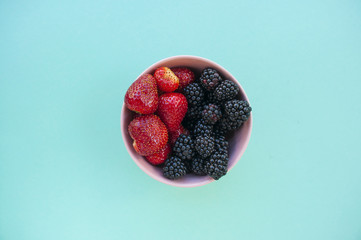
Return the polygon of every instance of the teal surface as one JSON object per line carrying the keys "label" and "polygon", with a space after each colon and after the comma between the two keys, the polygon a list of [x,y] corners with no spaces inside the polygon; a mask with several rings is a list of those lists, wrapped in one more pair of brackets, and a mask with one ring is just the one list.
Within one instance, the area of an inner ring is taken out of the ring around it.
{"label": "teal surface", "polygon": [[[361,1],[113,1],[71,0],[57,1],[20,1],[0,0],[0,240],[53,240],[168,239],[333,240],[361,240],[361,8]],[[145,68],[163,58],[181,54],[197,55],[208,58],[224,66],[239,80],[250,98],[254,112],[254,125],[250,144],[241,160],[230,173],[219,181],[199,188],[186,189],[171,187],[153,180],[139,169],[129,156],[121,139],[119,118],[123,97],[128,87]]]}

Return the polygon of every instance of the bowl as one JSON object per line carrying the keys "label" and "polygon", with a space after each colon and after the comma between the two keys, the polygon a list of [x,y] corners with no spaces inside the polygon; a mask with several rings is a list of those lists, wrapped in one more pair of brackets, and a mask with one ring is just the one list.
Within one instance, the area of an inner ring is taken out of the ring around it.
{"label": "bowl", "polygon": [[[120,122],[122,135],[126,148],[134,162],[148,175],[158,181],[172,186],[181,187],[195,187],[204,185],[214,181],[210,176],[197,176],[192,174],[188,174],[182,178],[177,180],[169,180],[163,176],[161,168],[152,165],[143,157],[135,151],[132,145],[133,141],[130,136],[127,129],[129,124],[133,118],[134,113],[128,109],[127,109],[123,101],[123,106],[121,112],[121,120]],[[175,56],[163,59],[155,63],[149,67],[142,73],[138,76],[148,73],[153,74],[157,68],[163,66],[170,67],[183,66],[188,67],[194,72],[196,77],[199,76],[202,70],[207,67],[211,67],[217,70],[224,79],[230,80],[237,84],[240,89],[240,93],[236,98],[249,101],[244,90],[235,77],[220,65],[210,60],[201,57],[182,55],[180,56]],[[237,130],[230,136],[229,143],[229,157],[228,172],[225,178],[229,173],[229,172],[236,164],[240,159],[247,147],[251,135],[252,125],[252,112],[249,119]]]}

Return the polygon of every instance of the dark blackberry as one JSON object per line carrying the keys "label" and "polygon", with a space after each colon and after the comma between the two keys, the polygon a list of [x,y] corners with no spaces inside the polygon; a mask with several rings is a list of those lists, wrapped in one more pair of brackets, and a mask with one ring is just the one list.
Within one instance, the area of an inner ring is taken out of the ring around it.
{"label": "dark blackberry", "polygon": [[233,82],[229,80],[226,80],[217,86],[217,87],[214,92],[214,96],[218,101],[222,101],[231,100],[235,98],[239,92],[240,91],[237,85]]}
{"label": "dark blackberry", "polygon": [[202,119],[198,121],[193,130],[193,135],[197,136],[202,135],[213,135],[213,125],[210,125],[206,123],[204,123],[206,122]]}
{"label": "dark blackberry", "polygon": [[204,106],[204,108],[202,112],[202,118],[205,122],[206,123],[210,124],[214,124],[222,117],[222,113],[220,107],[216,105],[212,104],[207,104],[209,105]]}
{"label": "dark blackberry", "polygon": [[199,119],[201,117],[202,109],[203,111],[203,107],[202,105],[198,105],[196,106],[189,106],[186,114],[186,118],[192,120]]}
{"label": "dark blackberry", "polygon": [[220,151],[215,151],[205,163],[204,169],[207,175],[208,175],[214,179],[217,180],[223,176],[227,174],[228,163],[229,159],[227,154]]}
{"label": "dark blackberry", "polygon": [[232,130],[234,130],[240,128],[243,122],[241,121],[231,121],[228,117],[224,117],[218,121],[214,128],[216,133],[220,135],[224,135],[228,132]]}
{"label": "dark blackberry", "polygon": [[185,164],[186,168],[186,173],[189,174],[187,173],[192,173],[192,161],[191,160],[187,160],[182,162]]}
{"label": "dark blackberry", "polygon": [[250,115],[250,113],[252,110],[252,109],[247,101],[239,100],[232,100],[230,101],[229,101],[224,104],[224,110],[228,117],[231,121],[239,121],[243,122],[247,121]]}
{"label": "dark blackberry", "polygon": [[212,136],[208,135],[199,135],[201,136],[197,136],[195,142],[195,148],[200,156],[203,158],[205,158],[211,155],[214,150],[214,139]]}
{"label": "dark blackberry", "polygon": [[214,92],[209,92],[206,94],[205,101],[207,103],[211,103],[216,104],[221,102],[215,98]]}
{"label": "dark blackberry", "polygon": [[180,158],[173,156],[172,156],[165,161],[165,164],[163,168],[163,176],[169,179],[177,179],[185,175],[186,173],[186,167],[185,165]]}
{"label": "dark blackberry", "polygon": [[199,80],[202,86],[208,91],[212,91],[219,85],[222,80],[222,79],[219,73],[215,69],[211,68],[205,68],[202,72],[201,76]]}
{"label": "dark blackberry", "polygon": [[225,138],[224,136],[216,136],[215,139],[215,151],[220,151],[218,152],[226,153],[228,156],[228,146],[229,146],[228,142]]}
{"label": "dark blackberry", "polygon": [[184,88],[183,93],[185,97],[186,97],[189,104],[195,106],[195,105],[199,105],[204,99],[204,91],[198,83],[191,83],[186,87]]}
{"label": "dark blackberry", "polygon": [[192,166],[192,172],[196,174],[197,175],[206,175],[206,173],[204,171],[204,160],[200,157],[195,157],[194,159],[193,157],[191,168]]}
{"label": "dark blackberry", "polygon": [[176,141],[174,145],[173,150],[174,155],[178,157],[184,161],[191,160],[194,155],[193,146],[193,142],[191,136],[183,135],[185,134],[180,134]]}
{"label": "dark blackberry", "polygon": [[220,120],[214,125],[213,130],[214,135],[221,136],[225,136],[227,134],[228,130],[224,128],[221,127],[221,123],[219,123],[223,120],[222,119]]}

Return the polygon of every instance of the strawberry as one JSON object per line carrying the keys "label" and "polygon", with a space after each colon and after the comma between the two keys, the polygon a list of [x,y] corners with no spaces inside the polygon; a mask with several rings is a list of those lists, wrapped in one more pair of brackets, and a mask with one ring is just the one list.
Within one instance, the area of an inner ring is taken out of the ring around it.
{"label": "strawberry", "polygon": [[150,114],[155,112],[158,106],[158,94],[156,81],[151,74],[144,74],[137,79],[128,89],[125,95],[125,104],[127,108],[138,113],[143,114]]}
{"label": "strawberry", "polygon": [[160,67],[155,71],[154,76],[156,80],[158,88],[161,91],[168,92],[172,92],[176,90],[178,88],[179,84],[179,80],[177,76],[167,67]]}
{"label": "strawberry", "polygon": [[173,132],[177,130],[179,128],[182,121],[187,111],[188,105],[186,98],[183,94],[179,93],[166,93],[162,95],[161,95],[159,99],[159,104],[158,108],[157,113],[160,118],[164,123],[166,125],[169,132]]}
{"label": "strawberry", "polygon": [[128,131],[132,139],[134,140],[133,145],[134,149],[141,155],[146,156],[151,155],[157,152],[163,148],[167,144],[168,138],[168,134],[167,129],[165,125],[158,116],[151,114],[147,115],[144,115],[134,118],[128,126]]}
{"label": "strawberry", "polygon": [[175,68],[171,68],[171,69],[174,73],[179,79],[179,85],[178,89],[181,90],[188,85],[193,82],[194,82],[195,78],[194,73],[189,69],[185,67],[173,67]]}
{"label": "strawberry", "polygon": [[145,157],[148,161],[149,162],[154,165],[158,165],[164,163],[168,156],[171,152],[171,147],[169,143],[167,143],[163,148],[156,153],[153,154]]}
{"label": "strawberry", "polygon": [[188,135],[190,134],[189,130],[185,129],[181,124],[177,130],[173,132],[169,132],[169,141],[171,145],[172,147],[181,133],[182,134],[189,136]]}

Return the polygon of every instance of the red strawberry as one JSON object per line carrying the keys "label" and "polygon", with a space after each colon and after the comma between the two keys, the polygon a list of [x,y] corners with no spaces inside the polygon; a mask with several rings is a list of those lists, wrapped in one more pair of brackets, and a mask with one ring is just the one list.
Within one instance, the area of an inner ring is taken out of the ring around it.
{"label": "red strawberry", "polygon": [[166,93],[162,95],[161,95],[159,99],[159,104],[158,108],[157,113],[160,118],[164,123],[167,127],[169,132],[173,132],[177,130],[179,127],[187,111],[188,105],[187,101],[184,95],[180,93]]}
{"label": "red strawberry", "polygon": [[171,152],[171,147],[169,143],[168,143],[159,151],[158,152],[151,155],[145,157],[148,161],[149,162],[154,165],[158,165],[164,163],[168,156]]}
{"label": "red strawberry", "polygon": [[154,76],[156,80],[158,88],[161,91],[168,92],[172,92],[176,90],[178,88],[179,84],[179,80],[177,76],[167,67],[160,67],[155,71]]}
{"label": "red strawberry", "polygon": [[130,135],[134,140],[133,145],[136,151],[141,155],[146,156],[151,155],[157,152],[164,147],[168,140],[168,134],[167,129],[165,125],[158,116],[152,114],[148,115],[144,115],[134,118],[131,122],[128,127],[128,131]]}
{"label": "red strawberry", "polygon": [[182,89],[194,81],[195,79],[194,73],[189,69],[184,67],[173,67],[175,68],[171,68],[171,69],[174,73],[179,79],[179,87],[177,87],[181,90]]}
{"label": "red strawberry", "polygon": [[158,106],[158,94],[156,81],[151,74],[145,74],[141,76],[130,86],[125,95],[125,103],[127,108],[138,113],[143,114],[147,114],[154,113]]}
{"label": "red strawberry", "polygon": [[181,133],[182,134],[189,135],[190,134],[189,130],[185,129],[181,124],[177,130],[173,132],[169,132],[169,141],[172,147],[173,145],[174,147],[174,144]]}

